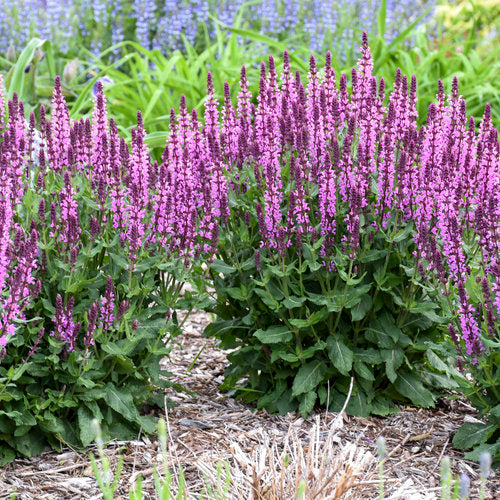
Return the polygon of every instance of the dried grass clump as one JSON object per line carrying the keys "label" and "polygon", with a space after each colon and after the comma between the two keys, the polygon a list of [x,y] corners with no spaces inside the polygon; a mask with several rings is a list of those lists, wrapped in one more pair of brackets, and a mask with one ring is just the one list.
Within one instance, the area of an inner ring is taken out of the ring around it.
{"label": "dried grass clump", "polygon": [[[340,444],[340,440],[336,433],[342,424],[338,417],[326,432],[321,430],[320,418],[318,415],[310,432],[309,442],[305,444],[299,439],[295,425],[291,425],[283,441],[277,442],[262,431],[262,443],[254,449],[251,455],[244,453],[236,442],[231,445],[232,463],[222,474],[230,474],[231,487],[228,498],[242,498],[256,500],[288,500],[292,499],[313,500],[348,499],[355,498],[354,493],[363,481],[371,465],[375,463],[375,458],[370,452],[359,447],[353,443]],[[221,469],[216,470],[200,460],[197,466],[208,482],[213,484],[227,481],[227,477],[221,477]]]}

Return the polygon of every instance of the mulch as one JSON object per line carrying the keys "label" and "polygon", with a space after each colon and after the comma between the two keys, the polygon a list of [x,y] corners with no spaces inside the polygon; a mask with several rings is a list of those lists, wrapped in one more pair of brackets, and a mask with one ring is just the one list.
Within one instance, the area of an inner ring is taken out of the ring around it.
{"label": "mulch", "polygon": [[[205,312],[194,312],[185,323],[179,345],[163,363],[174,376],[175,380],[196,393],[195,397],[186,393],[170,392],[166,395],[176,403],[176,407],[165,411],[168,439],[168,465],[174,472],[183,469],[188,492],[198,498],[211,471],[213,475],[219,461],[226,461],[240,478],[258,468],[259,454],[274,445],[278,451],[290,440],[291,433],[307,450],[311,445],[311,437],[320,440],[330,435],[327,453],[344,457],[346,447],[364,457],[363,467],[351,489],[341,498],[364,499],[377,499],[379,466],[376,450],[376,439],[383,435],[387,444],[387,455],[384,465],[384,490],[386,499],[428,500],[440,498],[440,463],[443,456],[450,456],[452,472],[455,476],[465,473],[470,477],[471,498],[479,498],[479,466],[464,459],[464,454],[451,447],[452,436],[464,421],[475,421],[476,411],[463,400],[448,401],[442,398],[435,409],[420,409],[401,407],[401,413],[382,418],[362,418],[327,412],[322,412],[304,419],[297,414],[273,415],[261,410],[257,411],[221,393],[219,389],[227,363],[225,353],[218,349],[214,340],[201,337],[209,318]],[[98,499],[102,497],[91,469],[88,455],[67,449],[60,453],[48,451],[37,457],[17,460],[0,469],[0,499],[8,499],[15,491],[18,499]],[[115,498],[128,498],[128,491],[141,474],[144,498],[155,498],[153,473],[155,466],[161,470],[162,457],[158,440],[139,435],[135,441],[109,443],[105,451],[115,469],[120,455],[124,457],[123,469]],[[500,470],[492,473],[486,483],[486,498],[500,498]],[[242,498],[242,489],[235,486],[230,489],[227,498]],[[97,455],[96,447],[91,447],[92,454]]]}

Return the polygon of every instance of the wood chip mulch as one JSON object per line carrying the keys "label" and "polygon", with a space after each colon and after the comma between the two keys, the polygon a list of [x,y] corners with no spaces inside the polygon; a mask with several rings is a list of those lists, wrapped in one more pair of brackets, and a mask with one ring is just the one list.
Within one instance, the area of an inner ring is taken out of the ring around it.
{"label": "wood chip mulch", "polygon": [[[386,499],[430,500],[440,498],[440,461],[443,456],[450,456],[452,472],[455,476],[465,473],[470,477],[471,498],[479,498],[479,465],[463,459],[464,454],[451,448],[452,436],[464,421],[474,421],[476,413],[465,401],[440,400],[437,408],[429,410],[404,407],[400,413],[383,418],[362,418],[323,412],[304,420],[297,414],[271,415],[264,411],[256,411],[218,391],[227,362],[224,352],[217,348],[214,340],[202,338],[202,332],[210,318],[203,312],[191,313],[183,328],[184,334],[178,338],[179,345],[164,362],[165,366],[182,385],[196,393],[196,397],[183,393],[172,392],[167,395],[178,404],[164,413],[167,422],[169,467],[176,471],[182,468],[185,474],[187,490],[197,498],[207,480],[207,470],[216,470],[216,463],[226,459],[232,470],[244,475],[253,467],[258,468],[259,450],[273,442],[278,448],[290,438],[290,432],[301,441],[306,451],[315,425],[319,423],[321,430],[316,437],[324,439],[333,425],[335,432],[327,453],[342,455],[347,445],[370,458],[352,488],[345,496],[329,498],[377,499],[379,490],[376,439],[383,435],[387,444],[387,457],[384,464],[384,491]],[[0,470],[0,500],[14,498],[26,500],[58,499],[102,499],[87,456],[68,449],[61,454],[50,450],[32,459],[17,459]],[[153,470],[162,463],[159,442],[139,435],[136,441],[110,443],[105,451],[115,471],[120,454],[124,457],[123,472],[115,495],[116,499],[127,499],[129,490],[140,474],[143,479],[144,498],[155,498]],[[500,470],[492,472],[486,483],[486,499],[500,498]],[[238,488],[231,488],[225,497],[246,500]],[[288,500],[270,495],[265,498]],[[198,359],[186,374],[197,355]],[[91,451],[96,455],[95,446]]]}

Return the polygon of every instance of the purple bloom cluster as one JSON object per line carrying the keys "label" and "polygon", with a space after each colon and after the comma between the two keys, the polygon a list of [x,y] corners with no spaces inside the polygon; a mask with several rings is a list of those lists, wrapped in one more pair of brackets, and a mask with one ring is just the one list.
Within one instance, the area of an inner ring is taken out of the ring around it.
{"label": "purple bloom cluster", "polygon": [[[373,226],[382,232],[396,231],[409,224],[414,226],[415,255],[420,273],[436,280],[443,293],[451,295],[456,305],[457,321],[453,327],[460,332],[465,354],[472,358],[483,353],[480,335],[483,315],[493,332],[500,313],[499,287],[500,223],[500,167],[498,133],[491,122],[491,108],[487,106],[478,132],[473,121],[467,117],[465,100],[460,96],[456,78],[448,95],[439,81],[436,101],[430,105],[426,125],[417,127],[416,95],[417,81],[397,72],[392,91],[386,96],[385,82],[372,75],[373,65],[365,32],[357,68],[351,72],[352,92],[347,92],[347,77],[343,73],[338,80],[331,66],[331,54],[327,55],[325,68],[319,70],[312,56],[306,82],[290,72],[288,53],[284,54],[283,69],[280,78],[273,59],[262,65],[256,107],[250,104],[244,67],[242,71],[241,86],[234,108],[226,90],[221,118],[209,79],[204,132],[208,137],[208,156],[224,159],[224,168],[237,178],[242,165],[251,165],[260,193],[254,206],[263,248],[279,259],[292,247],[300,254],[303,240],[315,241],[319,232],[324,267],[334,269],[334,255],[339,247],[351,260],[357,257],[362,236]],[[482,275],[483,305],[478,312],[464,286],[472,275],[471,266]],[[215,196],[223,203],[226,197],[218,187]],[[261,255],[258,251],[255,265],[261,266]],[[171,149],[177,141],[176,134],[172,134]],[[471,246],[478,249],[475,257],[471,257]],[[230,181],[227,189],[236,190]],[[221,217],[217,209],[213,216]]]}
{"label": "purple bloom cluster", "polygon": [[[229,212],[218,113],[213,87],[207,105],[207,116],[212,116],[212,127],[202,127],[195,113],[189,115],[183,98],[178,118],[172,111],[171,135],[159,164],[152,160],[145,141],[146,133],[140,112],[129,144],[120,136],[115,121],[108,118],[102,85],[97,86],[92,120],[71,121],[58,77],[55,83],[50,119],[42,105],[38,125],[32,113],[28,124],[24,118],[24,108],[15,95],[8,104],[9,114],[6,122],[3,107],[1,116],[3,126],[0,132],[0,179],[2,186],[0,197],[0,288],[3,297],[0,303],[0,336],[3,350],[15,329],[15,321],[23,318],[23,311],[35,290],[37,270],[46,271],[48,265],[45,250],[38,251],[39,230],[52,242],[59,255],[74,270],[80,252],[87,242],[95,242],[106,235],[117,233],[131,272],[144,252],[164,255],[168,259],[178,257],[187,264],[201,256],[210,260],[216,249],[219,235],[219,221],[227,219]],[[108,330],[127,312],[128,304],[123,300],[119,306],[112,278],[108,276],[104,295],[89,309],[85,334],[80,341],[88,349],[93,343],[95,329]],[[65,344],[65,352],[71,352],[79,342],[80,324],[73,319],[74,298],[59,295],[56,302],[56,310],[49,333]],[[31,224],[31,234],[25,235],[16,221],[15,215],[27,189],[34,189],[41,197],[37,210],[37,217]],[[91,214],[82,210],[81,181],[86,182],[97,210]],[[54,177],[58,179],[58,191],[45,197],[45,178],[53,182]],[[39,131],[39,149],[32,149],[37,127]],[[30,172],[37,168],[36,183],[32,184]],[[0,103],[4,103],[4,92],[0,86]]]}
{"label": "purple bloom cluster", "polygon": [[[376,78],[365,32],[357,68],[350,73],[352,92],[348,92],[347,75],[336,76],[327,53],[325,68],[318,68],[313,56],[306,79],[291,72],[288,54],[284,54],[283,70],[278,69],[273,58],[261,65],[259,92],[253,105],[249,91],[245,67],[241,73],[240,91],[233,104],[227,84],[220,105],[209,72],[203,125],[194,109],[190,114],[182,97],[178,112],[171,111],[169,136],[160,162],[152,161],[145,142],[146,133],[140,112],[129,144],[119,136],[115,122],[108,119],[102,86],[97,86],[92,124],[89,120],[70,121],[58,80],[54,89],[52,121],[41,108],[39,123],[42,139],[39,151],[37,189],[43,190],[44,175],[60,175],[64,186],[48,206],[39,206],[40,224],[50,218],[51,234],[71,266],[76,262],[83,234],[97,239],[105,226],[118,232],[131,272],[144,251],[177,257],[188,263],[201,256],[210,260],[216,251],[220,232],[229,228],[230,198],[247,189],[250,178],[240,178],[243,167],[250,167],[256,180],[255,212],[263,248],[255,256],[257,267],[263,266],[261,251],[281,259],[290,251],[302,252],[302,241],[314,242],[320,237],[322,264],[331,271],[338,250],[354,262],[365,234],[373,238],[373,228],[382,232],[396,231],[409,224],[414,226],[415,255],[420,274],[429,276],[456,303],[457,320],[452,326],[469,357],[482,354],[480,334],[483,316],[492,330],[500,314],[500,161],[498,134],[492,123],[489,105],[477,131],[473,119],[467,119],[466,106],[455,79],[449,96],[439,81],[436,101],[430,105],[425,126],[417,127],[415,76],[409,80],[398,71],[392,90],[386,97],[385,82]],[[1,235],[17,234],[11,217],[24,192],[35,126],[33,117],[27,126],[22,105],[15,96],[9,103],[9,117],[0,141],[0,176],[6,188],[0,207]],[[112,325],[115,312],[113,283],[108,280],[105,294],[90,311],[85,344],[90,346],[94,329]],[[99,211],[87,221],[80,217],[76,176],[86,177]],[[54,320],[56,331],[72,348],[78,325],[72,325],[70,302],[59,308]],[[466,286],[472,275],[471,266],[479,270],[484,299],[479,312],[473,305]],[[10,245],[0,244],[0,279],[7,280]],[[39,262],[20,264],[27,282]],[[248,225],[252,211],[243,214]],[[36,229],[29,240],[36,242]],[[478,248],[471,259],[471,248]]]}

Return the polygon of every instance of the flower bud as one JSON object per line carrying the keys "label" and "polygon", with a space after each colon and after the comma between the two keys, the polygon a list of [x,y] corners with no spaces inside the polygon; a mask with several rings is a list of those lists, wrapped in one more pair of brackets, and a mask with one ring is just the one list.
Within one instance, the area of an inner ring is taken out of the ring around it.
{"label": "flower bud", "polygon": [[32,60],[33,64],[36,64],[42,60],[45,54],[39,47],[37,47],[34,52],[34,54]]}
{"label": "flower bud", "polygon": [[76,77],[78,69],[78,58],[76,58],[71,61],[67,63],[63,71],[63,79],[65,84],[68,85],[72,82],[72,80]]}
{"label": "flower bud", "polygon": [[15,48],[13,44],[11,43],[8,48],[6,52],[5,57],[9,62],[16,62],[17,58],[17,56]]}
{"label": "flower bud", "polygon": [[261,259],[260,250],[256,250],[254,255],[256,270],[260,273],[261,271]]}

